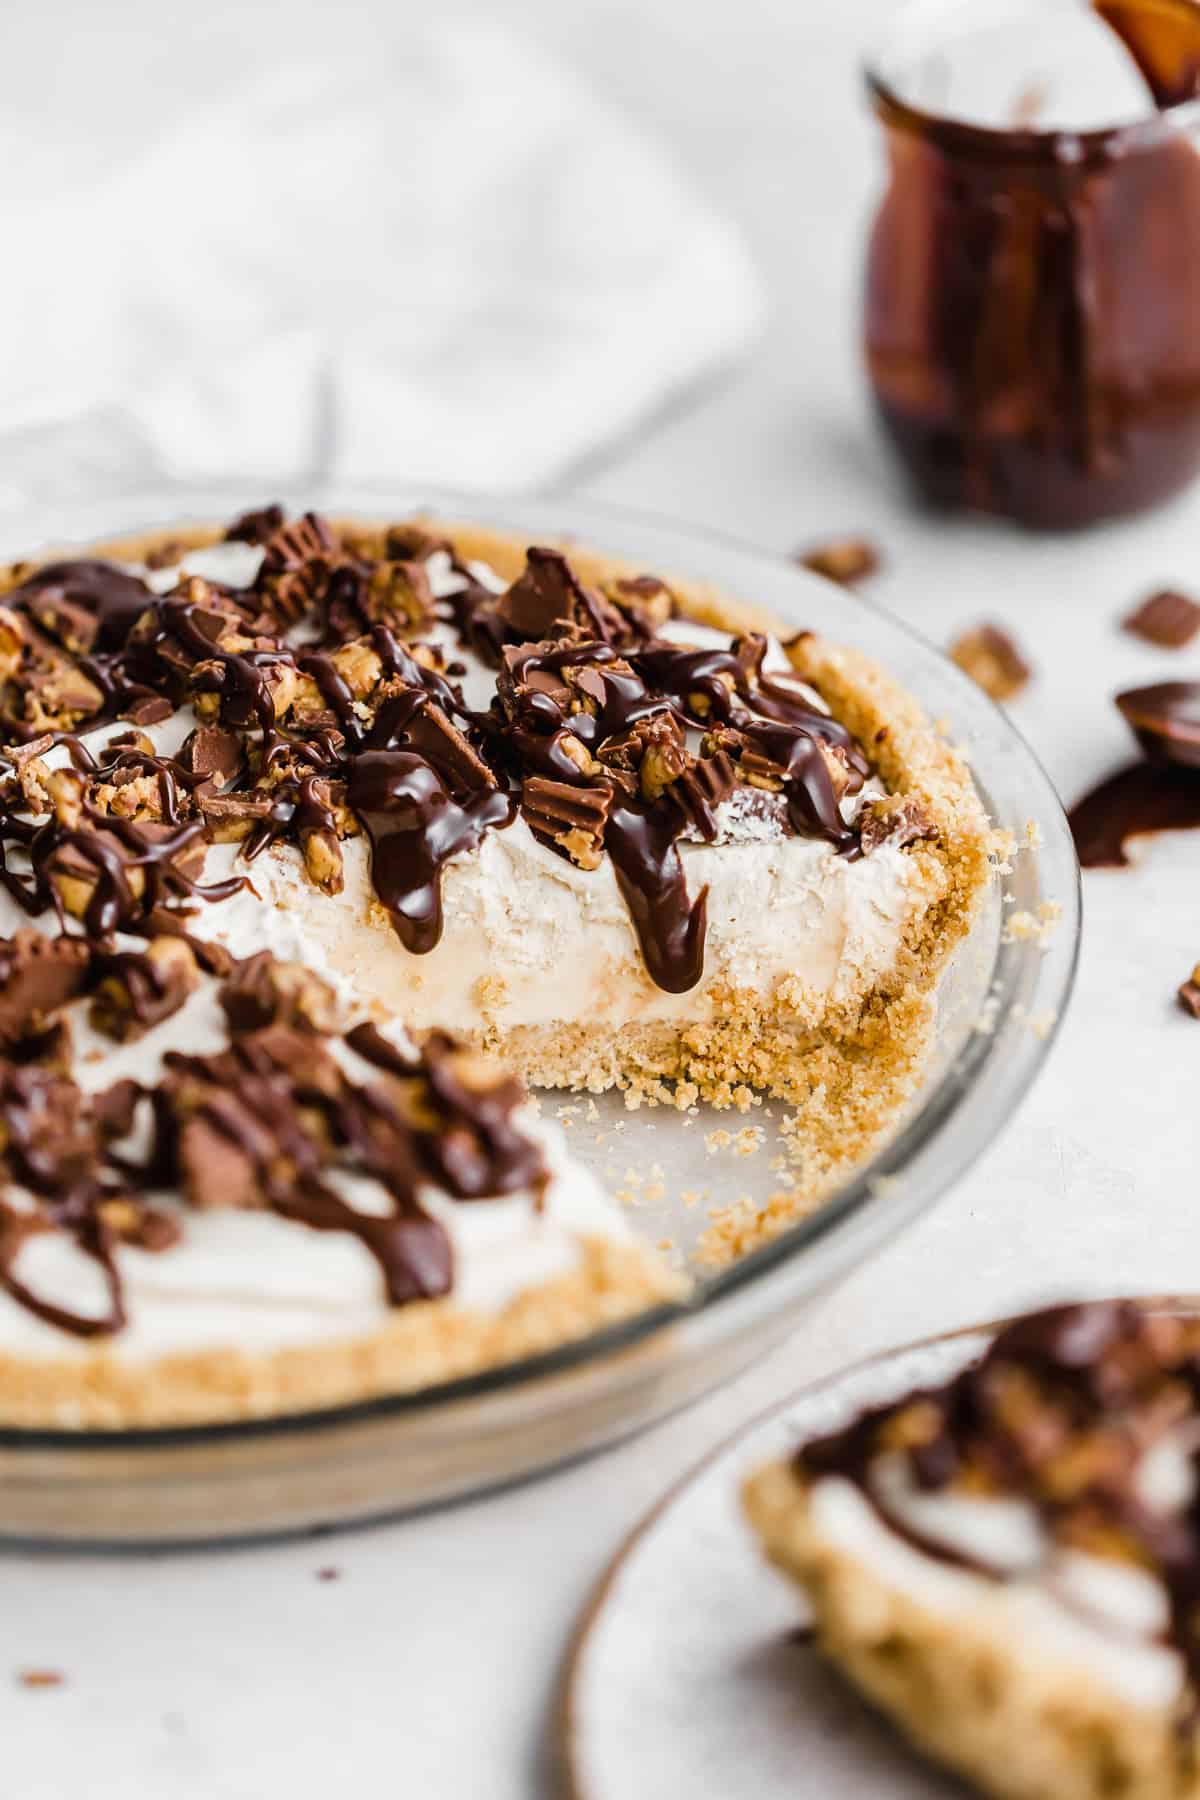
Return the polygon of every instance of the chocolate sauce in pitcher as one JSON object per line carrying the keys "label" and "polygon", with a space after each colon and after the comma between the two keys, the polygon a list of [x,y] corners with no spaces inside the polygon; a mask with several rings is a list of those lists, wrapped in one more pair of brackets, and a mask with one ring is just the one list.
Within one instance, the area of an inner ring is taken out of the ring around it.
{"label": "chocolate sauce in pitcher", "polygon": [[878,414],[920,494],[935,505],[1000,513],[1040,527],[1073,527],[1152,506],[1186,485],[1200,469],[1200,111],[1186,104],[1200,96],[1200,0],[1092,0],[1092,9],[1117,37],[1139,72],[1153,108],[1140,121],[1086,132],[985,126],[935,114],[905,100],[880,77],[871,77],[873,103],[887,135],[891,178],[869,244],[866,287],[866,358]]}

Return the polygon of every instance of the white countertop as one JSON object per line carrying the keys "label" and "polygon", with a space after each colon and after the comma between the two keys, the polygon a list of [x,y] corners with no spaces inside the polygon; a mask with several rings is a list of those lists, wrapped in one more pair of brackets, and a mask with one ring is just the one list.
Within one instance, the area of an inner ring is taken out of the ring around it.
{"label": "white countertop", "polygon": [[[1200,955],[1200,836],[1154,845],[1139,871],[1088,877],[1084,955],[1074,1009],[1043,1079],[1003,1138],[935,1212],[850,1281],[778,1351],[729,1389],[620,1450],[509,1494],[391,1526],[260,1549],[148,1557],[0,1556],[0,1714],[6,1794],[14,1799],[323,1800],[330,1792],[518,1800],[550,1793],[547,1721],[559,1660],[578,1609],[621,1537],[671,1480],[738,1422],[809,1378],[870,1350],[1071,1288],[1200,1289],[1193,1084],[1200,1073],[1200,1026],[1173,1010],[1174,989]],[[653,122],[722,205],[740,219],[770,279],[777,316],[752,365],[577,480],[583,493],[721,528],[780,551],[831,530],[866,529],[886,547],[889,569],[869,593],[935,639],[986,614],[1015,627],[1039,675],[1013,713],[1069,798],[1126,755],[1126,738],[1106,698],[1120,684],[1197,671],[1200,652],[1157,653],[1117,634],[1113,622],[1152,586],[1168,580],[1200,592],[1200,494],[1144,522],[1066,541],[1035,540],[999,528],[922,520],[908,510],[867,424],[856,355],[857,248],[877,159],[855,89],[854,52],[884,8],[867,0],[819,9],[769,0],[660,6],[508,0],[512,18],[588,68],[594,81]],[[65,1672],[61,1688],[20,1689],[9,1671],[42,1665]]]}

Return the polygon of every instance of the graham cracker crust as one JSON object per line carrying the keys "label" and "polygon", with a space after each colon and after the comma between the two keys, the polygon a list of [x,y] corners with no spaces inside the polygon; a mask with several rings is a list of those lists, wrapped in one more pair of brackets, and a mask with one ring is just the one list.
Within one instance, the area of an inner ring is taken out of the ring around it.
{"label": "graham cracker crust", "polygon": [[685,1294],[687,1283],[650,1249],[590,1238],[583,1246],[579,1266],[554,1280],[526,1290],[495,1315],[461,1308],[452,1298],[415,1302],[396,1310],[377,1331],[353,1339],[262,1351],[228,1348],[133,1361],[116,1350],[88,1350],[76,1356],[38,1359],[0,1353],[0,1420],[9,1427],[109,1430],[205,1424],[319,1410],[433,1387],[552,1350]]}
{"label": "graham cracker crust", "polygon": [[1028,1638],[1014,1645],[1013,1634],[982,1609],[958,1612],[952,1620],[913,1599],[821,1535],[812,1522],[805,1481],[787,1464],[775,1464],[751,1477],[743,1492],[745,1511],[769,1559],[804,1590],[814,1607],[819,1645],[826,1657],[921,1750],[999,1800],[1195,1800],[1200,1792],[1194,1731],[1184,1732],[1166,1709],[1143,1709]]}

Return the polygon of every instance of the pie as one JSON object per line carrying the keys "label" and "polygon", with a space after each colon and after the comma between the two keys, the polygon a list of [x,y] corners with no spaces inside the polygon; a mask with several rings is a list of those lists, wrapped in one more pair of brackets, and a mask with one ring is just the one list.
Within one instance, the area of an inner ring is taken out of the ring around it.
{"label": "pie", "polygon": [[[964,763],[894,680],[863,655],[779,627],[743,603],[582,550],[424,518],[385,525],[266,507],[232,521],[115,541],[65,558],[16,565],[0,576],[0,994],[5,1100],[0,1265],[0,1418],[90,1425],[257,1414],[423,1385],[542,1348],[679,1292],[680,1282],[532,1111],[525,1088],[625,1089],[631,1101],[744,1106],[766,1093],[797,1104],[797,1132],[815,1180],[860,1157],[894,1118],[920,1073],[940,970],[972,925],[992,871],[994,840]],[[365,1032],[389,1046],[362,1062]]]}
{"label": "pie", "polygon": [[752,1477],[746,1489],[746,1510],[769,1558],[806,1591],[815,1616],[818,1646],[833,1664],[927,1754],[1006,1800],[1196,1800],[1200,1569],[1197,1505],[1200,1444],[1200,1324],[1131,1302],[1063,1306],[1016,1321],[942,1388],[906,1394]]}

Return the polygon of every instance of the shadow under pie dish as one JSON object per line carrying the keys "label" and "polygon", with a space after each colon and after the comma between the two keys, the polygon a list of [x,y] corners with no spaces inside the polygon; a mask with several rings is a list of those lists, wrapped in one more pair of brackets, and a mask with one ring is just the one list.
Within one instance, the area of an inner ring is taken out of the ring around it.
{"label": "shadow under pie dish", "polygon": [[924,1752],[1003,1800],[1095,1800],[1118,1793],[1130,1800],[1192,1800],[1200,1791],[1196,1744],[1200,1546],[1197,1530],[1200,1329],[1193,1310],[1136,1302],[1089,1302],[1036,1313],[965,1341],[950,1380],[887,1399],[752,1476],[745,1487],[746,1512],[769,1559],[802,1588],[812,1606],[818,1648]]}
{"label": "shadow under pie dish", "polygon": [[[921,1062],[937,973],[971,925],[990,874],[991,835],[965,767],[899,685],[866,658],[806,634],[788,639],[745,605],[596,555],[432,519],[378,526],[263,509],[232,522],[112,541],[87,554],[10,569],[0,615],[6,754],[4,833],[8,983],[20,994],[31,944],[17,932],[65,933],[89,968],[67,1001],[22,1015],[6,1046],[17,1084],[76,1075],[81,1026],[177,1056],[233,1056],[227,1079],[241,1082],[241,1042],[196,1050],[186,1027],[201,1000],[171,1009],[160,992],[190,956],[203,992],[230,979],[218,963],[266,951],[331,983],[343,1023],[373,1015],[401,1033],[443,1032],[513,1063],[533,1085],[625,1090],[635,1099],[746,1105],[762,1091],[798,1103],[797,1127],[817,1179],[860,1158],[909,1094]],[[31,1397],[9,1419],[116,1423],[250,1415],[424,1385],[564,1340],[680,1290],[676,1275],[606,1207],[601,1251],[561,1275],[585,1286],[590,1304],[574,1314],[524,1276],[499,1310],[528,1302],[524,1333],[503,1345],[491,1302],[474,1353],[347,1360],[334,1380],[328,1340],[363,1341],[336,1322],[310,1360],[324,1372],[283,1393],[247,1364],[239,1325],[235,1376],[183,1404],[88,1410],[78,1363],[120,1356],[121,1330],[76,1332],[74,1388],[46,1410]],[[215,1212],[247,1234],[284,1216],[258,1176],[199,1206],[178,1157],[169,1170],[187,1234]],[[69,1218],[79,1254],[103,1272],[110,1224],[48,1174],[47,1230],[12,1227],[36,1247]],[[423,1307],[445,1318],[458,1311],[454,1294],[395,1296],[383,1332],[410,1340]],[[287,1241],[316,1239],[325,1262],[362,1236],[291,1219]],[[318,1105],[311,1121],[323,1170],[331,1127]],[[181,1268],[177,1252],[132,1246],[164,1270]],[[462,1193],[456,1215],[488,1217],[490,1203]],[[94,1064],[109,1086],[124,1048]],[[389,1290],[371,1265],[374,1302]],[[150,1095],[156,1125],[171,1107]]]}

